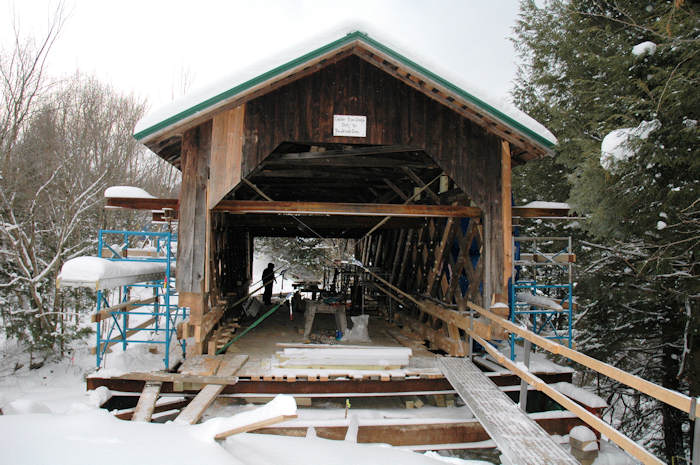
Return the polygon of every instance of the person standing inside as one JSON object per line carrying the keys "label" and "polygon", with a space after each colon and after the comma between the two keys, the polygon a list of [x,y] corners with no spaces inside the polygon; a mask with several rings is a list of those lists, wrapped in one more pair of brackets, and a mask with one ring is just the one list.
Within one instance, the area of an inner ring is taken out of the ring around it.
{"label": "person standing inside", "polygon": [[262,280],[265,287],[263,298],[263,302],[267,305],[271,304],[271,300],[273,284],[275,280],[274,277],[274,263],[269,263],[267,267],[262,274]]}

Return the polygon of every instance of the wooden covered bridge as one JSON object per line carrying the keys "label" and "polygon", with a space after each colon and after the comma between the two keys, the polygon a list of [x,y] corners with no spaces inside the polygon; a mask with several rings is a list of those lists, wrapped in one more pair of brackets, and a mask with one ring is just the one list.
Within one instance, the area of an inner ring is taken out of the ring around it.
{"label": "wooden covered bridge", "polygon": [[[250,291],[254,237],[290,236],[357,239],[355,255],[360,267],[374,279],[375,288],[403,304],[404,310],[395,314],[395,321],[451,356],[470,354],[470,336],[492,351],[487,341],[510,331],[624,382],[639,380],[535,335],[506,321],[508,284],[513,268],[512,217],[567,216],[567,211],[511,207],[511,167],[550,154],[557,139],[538,123],[515,109],[499,108],[466,91],[362,33],[355,32],[232,87],[231,82],[203,91],[197,99],[171,105],[140,122],[135,137],[182,172],[180,199],[109,198],[109,206],[172,211],[178,216],[177,286],[180,305],[191,310],[183,335],[191,338],[187,357],[205,354],[219,321],[237,310],[231,307]],[[518,463],[577,463],[534,428],[515,422],[520,429],[494,418],[515,415],[511,406],[468,359],[444,359],[436,377],[398,378],[395,390],[457,389],[503,452]],[[285,390],[254,374],[249,377],[261,392],[320,392],[323,379],[287,379]],[[324,392],[354,390],[381,391],[376,379],[360,378],[327,384]],[[494,353],[501,363],[539,389],[555,391],[534,376]],[[690,399],[680,396],[675,406],[690,411]],[[656,392],[654,386],[632,384],[643,392]],[[122,380],[117,389],[142,389]],[[216,391],[235,393],[241,384]],[[561,393],[556,400],[569,408]]]}

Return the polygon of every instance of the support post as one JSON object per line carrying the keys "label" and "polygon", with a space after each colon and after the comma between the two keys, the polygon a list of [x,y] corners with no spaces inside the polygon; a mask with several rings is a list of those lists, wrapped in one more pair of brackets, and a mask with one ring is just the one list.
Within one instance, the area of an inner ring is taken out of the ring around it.
{"label": "support post", "polygon": [[[519,394],[520,407],[523,412],[527,412],[527,399],[528,383],[522,378],[520,388],[520,396]],[[532,343],[528,340],[524,340],[524,349],[523,362],[525,367],[529,369],[530,365],[530,356]]]}

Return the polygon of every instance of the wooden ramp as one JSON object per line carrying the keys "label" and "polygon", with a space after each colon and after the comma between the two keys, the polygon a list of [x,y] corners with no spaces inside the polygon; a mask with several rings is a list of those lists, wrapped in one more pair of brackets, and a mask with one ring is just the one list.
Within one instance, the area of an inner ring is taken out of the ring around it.
{"label": "wooden ramp", "polygon": [[[196,424],[200,419],[206,410],[224,389],[226,385],[216,384],[206,384],[197,395],[181,412],[175,420],[175,422],[192,424]],[[218,369],[215,375],[225,378],[231,377],[248,360],[248,355],[237,355],[232,357],[228,356],[215,359],[218,363]],[[215,363],[213,370],[217,368]]]}
{"label": "wooden ramp", "polygon": [[499,448],[509,463],[520,465],[579,465],[579,462],[551,438],[547,432],[531,419],[477,367],[467,358],[440,357],[438,362],[445,376]]}

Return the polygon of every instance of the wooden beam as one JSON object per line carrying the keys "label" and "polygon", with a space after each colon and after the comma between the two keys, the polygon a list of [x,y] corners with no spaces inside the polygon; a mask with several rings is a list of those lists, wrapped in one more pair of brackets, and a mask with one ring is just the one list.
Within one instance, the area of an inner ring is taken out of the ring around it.
{"label": "wooden beam", "polygon": [[420,217],[478,217],[482,214],[480,208],[466,206],[432,205],[412,205],[357,203],[337,203],[319,202],[267,201],[223,200],[213,210],[218,211],[238,214],[259,213],[297,215],[324,215],[379,216]]}
{"label": "wooden beam", "polygon": [[383,178],[383,180],[387,186],[389,186],[402,200],[406,201],[409,197],[397,186],[391,181],[387,178]]}
{"label": "wooden beam", "polygon": [[567,208],[554,208],[550,207],[546,208],[538,208],[519,206],[521,207],[513,206],[512,209],[512,217],[517,218],[576,218],[571,215],[571,210]]}
{"label": "wooden beam", "polygon": [[139,399],[136,407],[132,416],[131,421],[150,422],[155,406],[157,400],[160,393],[161,386],[161,382],[147,382]]}
{"label": "wooden beam", "polygon": [[232,435],[252,431],[286,421],[288,420],[297,418],[297,414],[292,415],[280,415],[255,422],[226,431],[215,435],[215,440],[222,440]]}
{"label": "wooden beam", "polygon": [[329,159],[338,159],[351,157],[355,157],[359,155],[371,155],[390,154],[412,152],[423,152],[422,148],[407,146],[395,146],[373,146],[357,148],[335,150],[303,152],[295,153],[286,153],[274,156],[276,160],[306,160]]}
{"label": "wooden beam", "polygon": [[410,168],[406,166],[402,166],[402,169],[417,186],[422,189],[432,198],[435,203],[439,204],[440,200],[439,196],[432,191],[425,182],[413,172]]}
{"label": "wooden beam", "polygon": [[140,300],[138,299],[132,300],[108,307],[103,309],[98,312],[94,313],[91,318],[91,322],[98,322],[108,318],[111,316],[113,312],[117,312],[122,311],[127,312],[139,306],[146,305],[156,302],[157,297],[151,297],[151,298]]}
{"label": "wooden beam", "polygon": [[501,142],[501,204],[502,208],[503,250],[503,286],[500,292],[504,295],[508,295],[508,282],[512,275],[513,257],[513,235],[512,220],[511,165],[510,144],[505,140]]}
{"label": "wooden beam", "polygon": [[[112,197],[106,199],[106,206],[139,210],[149,210],[160,211],[167,208],[178,210],[178,199],[172,198],[134,198]],[[570,209],[564,208],[538,208],[519,206],[512,206],[512,218],[568,218],[573,219],[577,217],[570,216]]]}

